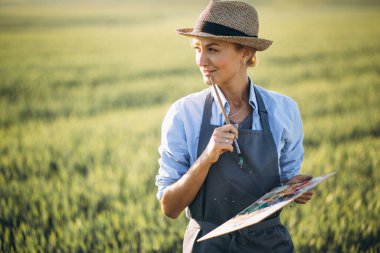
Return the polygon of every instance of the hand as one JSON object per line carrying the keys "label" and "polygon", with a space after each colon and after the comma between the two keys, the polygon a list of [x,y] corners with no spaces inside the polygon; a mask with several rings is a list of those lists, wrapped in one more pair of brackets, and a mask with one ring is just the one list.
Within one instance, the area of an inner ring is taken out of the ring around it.
{"label": "hand", "polygon": [[233,152],[233,143],[234,139],[238,138],[238,131],[232,124],[228,124],[217,128],[215,129],[205,150],[202,155],[205,159],[207,159],[210,163],[214,163],[218,160],[220,155],[225,152]]}
{"label": "hand", "polygon": [[[309,190],[296,199],[294,201],[299,204],[306,204],[312,198],[313,194],[313,190]],[[287,184],[292,184],[299,183],[305,181],[311,180],[312,178],[312,176],[308,175],[297,175],[290,179]]]}

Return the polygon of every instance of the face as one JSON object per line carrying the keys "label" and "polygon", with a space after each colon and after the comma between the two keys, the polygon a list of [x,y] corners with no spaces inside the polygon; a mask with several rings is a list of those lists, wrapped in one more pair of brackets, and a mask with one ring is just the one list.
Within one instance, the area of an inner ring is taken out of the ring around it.
{"label": "face", "polygon": [[210,77],[212,77],[215,83],[221,85],[229,83],[233,83],[234,79],[239,78],[246,73],[246,67],[242,63],[245,58],[243,50],[237,50],[233,43],[219,41],[217,40],[201,38],[193,39],[193,46],[195,50],[196,62],[203,76],[204,83],[211,84]]}

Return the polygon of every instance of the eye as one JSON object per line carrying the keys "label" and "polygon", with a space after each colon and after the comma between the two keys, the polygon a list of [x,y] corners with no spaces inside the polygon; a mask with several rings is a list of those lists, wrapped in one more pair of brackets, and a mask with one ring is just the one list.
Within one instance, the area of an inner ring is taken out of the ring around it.
{"label": "eye", "polygon": [[218,50],[214,48],[208,48],[208,51],[211,52],[218,52]]}
{"label": "eye", "polygon": [[200,51],[200,47],[198,46],[193,46],[194,50],[198,52]]}

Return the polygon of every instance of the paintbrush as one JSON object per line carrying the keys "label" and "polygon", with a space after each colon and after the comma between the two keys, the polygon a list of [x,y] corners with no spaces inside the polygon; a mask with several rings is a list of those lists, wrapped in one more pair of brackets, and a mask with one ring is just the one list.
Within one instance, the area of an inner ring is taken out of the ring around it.
{"label": "paintbrush", "polygon": [[[217,84],[215,84],[212,77],[210,77],[210,80],[217,97],[218,102],[220,110],[222,111],[224,117],[227,124],[230,124],[230,121],[228,116],[225,110],[220,97],[218,91],[216,87]],[[240,148],[238,144],[237,139],[234,139],[233,142],[237,152],[239,160],[238,159],[238,164],[240,167],[241,169],[243,166],[243,162],[244,162],[242,154]]]}

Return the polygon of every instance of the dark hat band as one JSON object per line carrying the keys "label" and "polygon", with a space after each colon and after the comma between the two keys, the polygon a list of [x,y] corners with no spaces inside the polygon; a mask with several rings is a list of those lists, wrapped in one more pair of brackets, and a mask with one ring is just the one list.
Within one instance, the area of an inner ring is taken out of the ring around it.
{"label": "dark hat band", "polygon": [[199,29],[202,33],[203,32],[215,35],[224,36],[233,36],[252,37],[257,38],[257,36],[253,35],[249,35],[242,32],[233,28],[228,27],[223,25],[211,22],[205,21],[203,21],[200,25]]}

